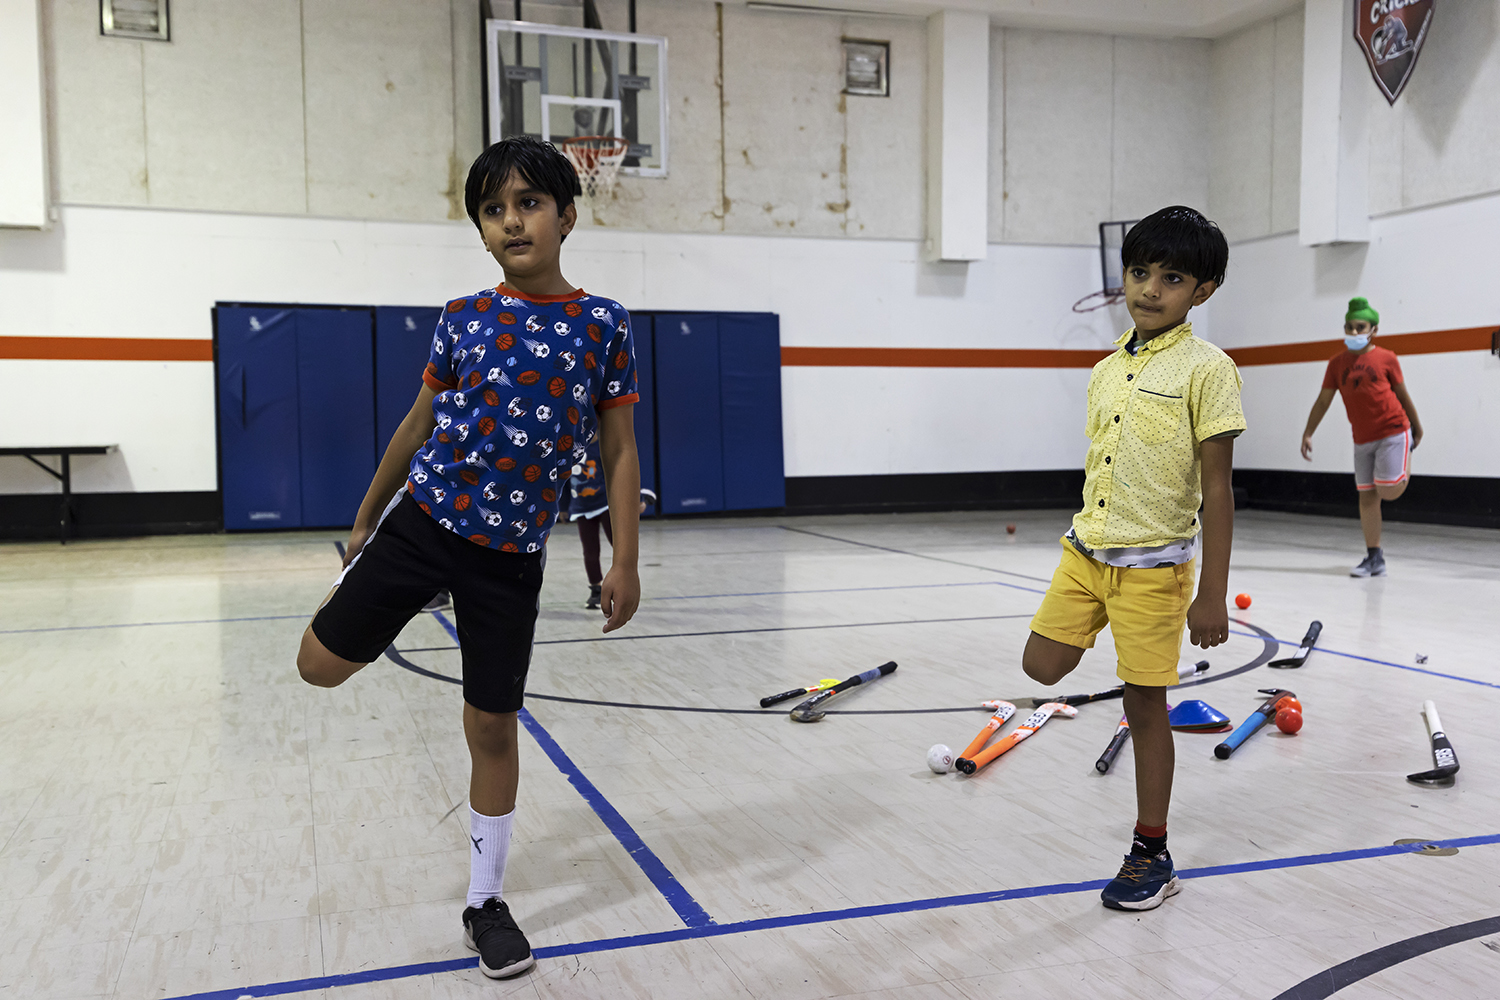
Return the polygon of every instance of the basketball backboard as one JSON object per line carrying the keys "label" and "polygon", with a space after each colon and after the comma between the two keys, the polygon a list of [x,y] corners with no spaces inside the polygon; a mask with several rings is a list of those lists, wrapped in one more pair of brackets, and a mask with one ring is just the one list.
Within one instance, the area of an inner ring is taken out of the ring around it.
{"label": "basketball backboard", "polygon": [[630,148],[619,172],[646,177],[666,177],[668,162],[667,39],[660,37],[528,22],[490,19],[486,21],[487,115],[487,143],[516,135],[527,135],[554,142],[578,136],[615,136],[628,141]]}

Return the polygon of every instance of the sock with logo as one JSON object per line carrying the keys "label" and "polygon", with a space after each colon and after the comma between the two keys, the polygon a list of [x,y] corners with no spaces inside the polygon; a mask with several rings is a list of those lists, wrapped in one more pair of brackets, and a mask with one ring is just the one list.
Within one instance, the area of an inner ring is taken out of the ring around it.
{"label": "sock with logo", "polygon": [[1167,828],[1165,824],[1154,827],[1148,827],[1138,822],[1135,827],[1132,845],[1130,853],[1134,855],[1148,857],[1156,857],[1166,850],[1167,838],[1166,832]]}
{"label": "sock with logo", "polygon": [[469,836],[471,841],[471,878],[467,896],[467,906],[480,907],[491,897],[503,900],[503,884],[515,810],[502,816],[487,816],[479,813],[471,807]]}

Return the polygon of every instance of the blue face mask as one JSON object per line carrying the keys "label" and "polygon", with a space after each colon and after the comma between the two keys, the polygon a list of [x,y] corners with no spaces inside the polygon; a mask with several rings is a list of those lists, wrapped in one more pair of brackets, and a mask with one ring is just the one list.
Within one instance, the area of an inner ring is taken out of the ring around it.
{"label": "blue face mask", "polygon": [[1347,348],[1351,351],[1360,351],[1367,347],[1371,339],[1371,335],[1367,333],[1355,336],[1345,335],[1343,338]]}

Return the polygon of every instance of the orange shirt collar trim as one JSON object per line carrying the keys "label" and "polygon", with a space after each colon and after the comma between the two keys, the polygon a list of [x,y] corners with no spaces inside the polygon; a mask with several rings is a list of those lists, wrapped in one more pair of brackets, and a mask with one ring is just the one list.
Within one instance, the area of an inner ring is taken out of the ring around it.
{"label": "orange shirt collar trim", "polygon": [[576,300],[585,297],[587,293],[581,288],[576,289],[572,292],[561,295],[545,296],[527,294],[511,288],[502,282],[495,289],[496,294],[503,295],[536,303],[552,303]]}

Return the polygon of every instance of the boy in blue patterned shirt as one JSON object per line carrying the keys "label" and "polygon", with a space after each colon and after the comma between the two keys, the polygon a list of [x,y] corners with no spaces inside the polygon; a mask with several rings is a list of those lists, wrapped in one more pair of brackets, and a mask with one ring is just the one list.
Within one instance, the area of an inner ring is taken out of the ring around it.
{"label": "boy in blue patterned shirt", "polygon": [[318,686],[335,687],[380,655],[439,589],[451,590],[463,665],[464,727],[472,762],[470,793],[471,880],[463,919],[465,944],[480,954],[480,970],[493,979],[515,975],[535,964],[527,941],[510,914],[502,893],[518,780],[517,712],[522,707],[544,565],[544,545],[557,517],[559,492],[596,433],[607,483],[614,540],[612,565],[600,588],[606,633],[631,619],[641,596],[637,570],[639,469],[631,413],[638,397],[629,315],[618,303],[577,290],[561,275],[559,247],[575,224],[579,182],[571,164],[551,144],[517,137],[493,145],[475,161],[466,183],[465,207],[506,278],[502,286],[449,302],[439,322],[418,398],[387,448],[351,531],[343,571],[304,634],[297,662],[302,678]]}

